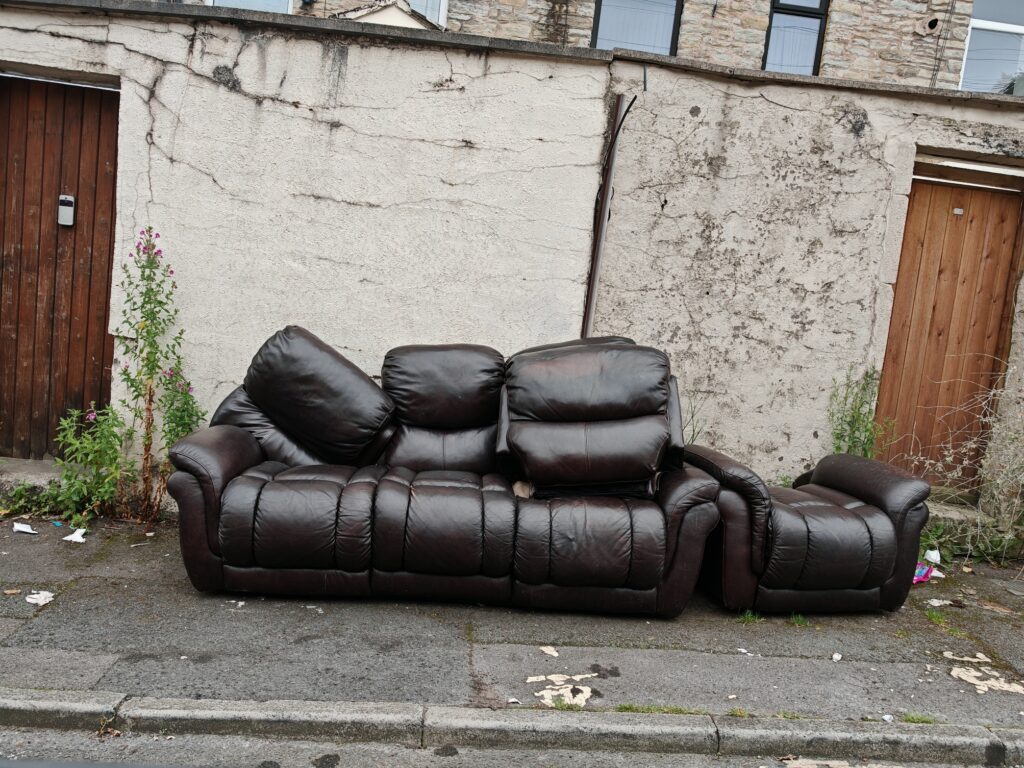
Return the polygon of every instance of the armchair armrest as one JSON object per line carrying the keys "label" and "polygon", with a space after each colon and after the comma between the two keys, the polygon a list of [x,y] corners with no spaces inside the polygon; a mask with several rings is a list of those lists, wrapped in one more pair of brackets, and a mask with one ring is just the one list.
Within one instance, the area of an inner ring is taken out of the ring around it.
{"label": "armchair armrest", "polygon": [[[666,572],[670,568],[678,545],[678,538],[687,514],[694,508],[703,504],[713,504],[718,496],[720,485],[711,475],[693,466],[662,472],[657,476],[654,500],[661,507],[665,514],[669,555],[666,565]],[[708,532],[715,526],[711,525]]]}
{"label": "armchair armrest", "polygon": [[859,499],[886,512],[899,530],[907,513],[924,502],[930,494],[931,487],[928,483],[884,462],[868,458],[846,454],[836,454],[824,457],[811,472],[807,483],[828,487]]}
{"label": "armchair armrest", "polygon": [[246,469],[264,461],[263,452],[256,438],[249,432],[238,427],[224,424],[201,429],[178,441],[169,451],[170,459],[176,469],[192,475],[198,480],[203,493],[208,516],[219,517],[221,494],[228,483]]}
{"label": "armchair armrest", "polygon": [[700,468],[716,479],[722,486],[737,493],[746,503],[750,513],[751,536],[753,567],[758,572],[762,571],[769,519],[773,508],[773,504],[767,485],[753,470],[728,456],[704,446],[688,445],[684,450],[684,461]]}
{"label": "armchair armrest", "polygon": [[669,396],[667,413],[670,433],[669,442],[664,463],[665,468],[678,468],[682,466],[685,444],[683,434],[683,421],[677,381],[676,376],[669,376]]}

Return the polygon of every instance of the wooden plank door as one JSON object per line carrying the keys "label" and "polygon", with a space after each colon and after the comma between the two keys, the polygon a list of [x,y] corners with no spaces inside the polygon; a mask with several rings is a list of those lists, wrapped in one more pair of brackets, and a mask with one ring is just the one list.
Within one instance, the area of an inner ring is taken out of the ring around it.
{"label": "wooden plank door", "polygon": [[[0,455],[37,459],[53,453],[57,421],[69,409],[104,405],[109,400],[113,339],[107,332],[112,262],[115,191],[118,94],[112,91],[0,76],[0,369]],[[56,221],[59,195],[75,197],[74,225],[62,226]]]}
{"label": "wooden plank door", "polygon": [[[1019,266],[1022,197],[1020,193],[915,180],[912,186],[876,414],[879,420],[892,420],[894,441],[883,450],[882,458],[941,483],[943,472],[925,472],[923,458],[951,469],[948,449],[970,451],[985,428],[979,418],[984,400],[1003,374]],[[968,466],[963,482],[973,478],[973,469]]]}

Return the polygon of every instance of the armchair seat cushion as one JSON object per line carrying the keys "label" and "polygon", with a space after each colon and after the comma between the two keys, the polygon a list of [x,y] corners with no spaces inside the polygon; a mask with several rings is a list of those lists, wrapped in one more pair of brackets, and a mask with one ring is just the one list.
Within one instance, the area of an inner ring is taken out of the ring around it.
{"label": "armchair seat cushion", "polygon": [[226,487],[222,497],[219,536],[221,551],[226,565],[240,567],[322,569],[361,572],[369,570],[373,492],[382,471],[376,466],[360,468],[322,465],[291,468],[277,462],[264,462],[241,474]]}
{"label": "armchair seat cushion", "polygon": [[604,497],[571,497],[567,498],[520,500],[515,562],[515,578],[526,584],[551,584],[563,587],[599,587],[649,589],[658,586],[662,579],[666,554],[666,529],[664,513],[653,501]]}
{"label": "armchair seat cushion", "polygon": [[804,485],[801,489],[770,488],[773,508],[769,518],[768,551],[760,586],[778,589],[819,590],[840,589],[869,589],[880,587],[892,574],[896,564],[897,534],[890,517],[883,511],[835,490]]}

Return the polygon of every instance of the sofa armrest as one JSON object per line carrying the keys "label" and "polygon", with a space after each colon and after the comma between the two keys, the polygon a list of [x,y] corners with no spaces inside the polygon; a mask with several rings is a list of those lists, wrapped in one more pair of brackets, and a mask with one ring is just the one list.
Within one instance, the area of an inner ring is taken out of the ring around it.
{"label": "sofa armrest", "polygon": [[663,466],[667,468],[680,468],[683,463],[683,452],[685,448],[683,433],[683,421],[677,380],[675,376],[671,376],[669,380],[669,397],[667,411],[669,426],[669,442]]}
{"label": "sofa armrest", "polygon": [[704,446],[688,445],[684,451],[684,458],[687,463],[695,465],[715,478],[723,487],[735,492],[746,502],[750,514],[752,565],[757,573],[763,570],[769,519],[773,508],[773,504],[767,485],[753,470],[728,456]]}
{"label": "sofa armrest", "polygon": [[208,516],[219,518],[221,494],[229,482],[245,470],[264,460],[263,452],[256,438],[246,430],[233,426],[224,424],[201,429],[178,441],[169,451],[171,463],[178,469],[196,477],[202,490]]}
{"label": "sofa armrest", "polygon": [[899,530],[908,512],[921,504],[928,498],[931,489],[928,483],[884,462],[868,458],[846,454],[835,454],[823,458],[811,473],[809,483],[830,488],[854,497],[887,513]]}
{"label": "sofa armrest", "polygon": [[701,504],[714,503],[718,496],[720,485],[711,475],[696,467],[687,466],[661,473],[657,477],[654,499],[664,512],[666,520],[668,555],[665,570],[668,572],[678,546],[678,537],[687,513]]}

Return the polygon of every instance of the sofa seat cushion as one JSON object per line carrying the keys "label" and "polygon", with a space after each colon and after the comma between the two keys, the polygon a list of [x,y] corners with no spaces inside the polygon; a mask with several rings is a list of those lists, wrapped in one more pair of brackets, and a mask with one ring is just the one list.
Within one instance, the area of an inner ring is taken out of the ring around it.
{"label": "sofa seat cushion", "polygon": [[372,510],[374,491],[383,469],[377,466],[358,468],[336,465],[325,465],[290,468],[276,462],[265,462],[250,469],[229,483],[222,496],[219,538],[222,555],[227,565],[239,567],[333,569],[354,572],[366,571],[370,568]]}
{"label": "sofa seat cushion", "polygon": [[509,482],[500,475],[447,470],[416,471],[403,467],[392,467],[381,478],[377,490],[373,524],[373,562],[376,570],[454,576],[507,576],[511,571],[515,518],[515,499]]}
{"label": "sofa seat cushion", "polygon": [[529,584],[551,584],[568,587],[599,587],[645,589],[656,587],[662,579],[666,553],[666,530],[664,513],[651,501],[602,497],[570,497],[545,500],[537,499],[520,500],[515,557],[515,577],[518,582]]}
{"label": "sofa seat cushion", "polygon": [[788,589],[824,590],[831,589],[867,589],[878,587],[892,575],[895,566],[897,543],[895,528],[889,516],[879,509],[832,490],[804,486],[799,489],[770,488],[773,506],[770,516],[765,570],[760,583],[762,587]]}

